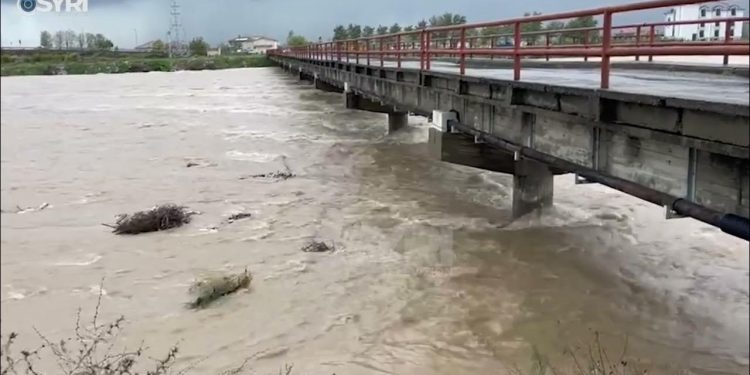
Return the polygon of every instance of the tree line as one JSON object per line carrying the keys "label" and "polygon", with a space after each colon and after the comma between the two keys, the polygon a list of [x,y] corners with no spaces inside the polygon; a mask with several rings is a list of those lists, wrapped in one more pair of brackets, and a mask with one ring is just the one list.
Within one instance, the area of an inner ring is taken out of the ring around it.
{"label": "tree line", "polygon": [[[427,19],[423,19],[415,24],[403,27],[397,23],[390,26],[378,25],[377,27],[352,24],[335,26],[333,30],[333,41],[353,39],[404,32],[409,32],[427,28],[466,24],[468,19],[463,15],[451,13],[445,13],[441,15],[435,15]],[[539,21],[526,22],[521,24],[522,33],[550,30],[572,29],[594,27],[599,23],[591,16],[572,19],[567,22],[555,21],[543,23]],[[479,29],[466,29],[466,37],[473,38],[477,36],[482,43],[488,43],[497,39],[496,35],[510,34],[514,32],[512,25],[495,27],[487,27]],[[558,38],[563,42],[581,42],[585,36],[584,32],[569,32]],[[447,31],[432,33],[432,39],[455,39],[459,37],[459,31]],[[540,37],[536,35],[529,35],[522,38],[529,44],[534,44]],[[417,33],[404,36],[404,42],[416,42],[419,38]],[[536,11],[524,13],[524,17],[537,16],[542,14]],[[596,41],[598,34],[593,32],[590,36],[590,41]],[[295,42],[300,42],[299,37]]]}
{"label": "tree line", "polygon": [[72,30],[61,30],[54,33],[45,30],[40,33],[40,47],[47,49],[71,49],[110,50],[115,46],[112,42],[102,34],[84,33],[77,33]]}

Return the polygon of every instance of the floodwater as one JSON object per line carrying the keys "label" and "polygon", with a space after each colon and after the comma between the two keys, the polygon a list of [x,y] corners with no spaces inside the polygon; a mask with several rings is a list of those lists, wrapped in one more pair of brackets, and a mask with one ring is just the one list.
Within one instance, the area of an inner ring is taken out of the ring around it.
{"label": "floodwater", "polygon": [[[690,219],[666,220],[660,208],[598,185],[574,185],[572,175],[556,177],[555,207],[548,213],[510,222],[510,177],[433,161],[427,157],[427,120],[411,117],[409,128],[387,135],[384,115],[344,109],[340,95],[320,92],[275,68],[111,75],[2,78],[2,332],[20,332],[19,344],[30,347],[38,343],[33,326],[54,340],[72,335],[79,306],[85,317],[92,315],[104,277],[100,321],[124,315],[128,322],[117,344],[133,347],[144,341],[152,355],[160,356],[176,343],[180,347],[178,366],[194,366],[193,373],[212,374],[246,363],[256,374],[272,374],[285,364],[294,364],[294,374],[480,374],[531,371],[536,351],[559,370],[572,369],[571,350],[584,365],[589,345],[600,346],[614,363],[623,355],[632,369],[638,362],[651,373],[739,374],[748,372],[748,244]],[[134,236],[117,236],[101,223],[112,223],[116,214],[144,209],[170,201],[203,212],[181,229]],[[252,289],[228,296],[201,311],[186,308],[188,286],[202,273],[240,271],[247,267],[253,275]],[[283,169],[283,157],[298,177],[283,181],[240,179],[244,176]],[[312,237],[336,243],[334,253],[304,253],[299,250]],[[225,218],[235,212],[251,212],[253,217],[226,225]],[[47,202],[45,209],[15,213],[15,207],[37,207]]]}

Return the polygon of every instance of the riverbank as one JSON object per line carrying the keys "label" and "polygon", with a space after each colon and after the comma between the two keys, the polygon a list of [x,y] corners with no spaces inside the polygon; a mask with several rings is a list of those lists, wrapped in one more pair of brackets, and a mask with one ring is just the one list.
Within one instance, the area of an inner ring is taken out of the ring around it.
{"label": "riverbank", "polygon": [[91,74],[106,73],[110,74],[136,72],[194,70],[217,70],[222,69],[271,66],[272,62],[263,55],[226,56],[204,57],[183,57],[175,58],[140,56],[106,57],[97,56],[87,57],[71,54],[58,54],[50,56],[31,56],[3,55],[0,70],[0,76],[50,75]]}

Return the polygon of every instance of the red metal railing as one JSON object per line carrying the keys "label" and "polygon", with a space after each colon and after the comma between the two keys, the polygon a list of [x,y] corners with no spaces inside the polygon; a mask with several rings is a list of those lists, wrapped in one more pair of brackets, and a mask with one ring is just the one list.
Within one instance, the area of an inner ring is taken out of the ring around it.
{"label": "red metal railing", "polygon": [[[609,88],[610,58],[617,56],[633,56],[637,60],[642,56],[649,56],[649,61],[653,61],[653,56],[698,56],[703,55],[724,56],[724,64],[728,64],[728,55],[750,55],[749,41],[733,40],[733,28],[742,26],[742,22],[750,22],[750,17],[707,18],[692,20],[612,26],[613,14],[670,7],[689,4],[717,2],[721,0],[657,0],[624,5],[546,15],[538,15],[499,21],[428,28],[405,32],[313,44],[307,46],[273,51],[269,53],[320,61],[341,61],[371,64],[373,56],[377,58],[380,66],[384,66],[386,61],[394,62],[399,69],[405,59],[419,59],[421,70],[430,71],[433,59],[443,57],[458,58],[459,74],[466,74],[466,58],[511,58],[513,62],[513,80],[521,80],[522,58],[581,57],[586,60],[590,57],[601,58],[601,88]],[[656,27],[717,23],[725,27],[723,39],[700,41],[657,40]],[[522,26],[527,23],[563,20],[586,16],[601,17],[602,27],[530,31],[524,33]],[[483,28],[512,28],[513,32],[493,35],[478,35]],[[613,30],[636,29],[633,37],[613,36]],[[562,36],[568,34],[582,43],[565,44]],[[503,48],[495,43],[501,38],[513,41]],[[541,36],[545,39],[543,44],[537,45]]]}

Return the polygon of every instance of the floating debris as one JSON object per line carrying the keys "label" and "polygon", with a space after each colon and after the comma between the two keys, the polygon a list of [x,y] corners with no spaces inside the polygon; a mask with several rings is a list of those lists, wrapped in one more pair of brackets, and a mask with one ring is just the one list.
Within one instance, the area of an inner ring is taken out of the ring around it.
{"label": "floating debris", "polygon": [[246,268],[243,272],[234,275],[216,276],[210,277],[197,281],[190,287],[189,292],[194,298],[188,305],[192,308],[197,308],[204,307],[218,298],[234,293],[240,289],[248,289],[253,278],[251,274]]}
{"label": "floating debris", "polygon": [[237,213],[230,216],[227,220],[228,223],[232,223],[235,221],[236,221],[252,217],[252,214],[250,213],[246,213],[242,212],[244,213]]}
{"label": "floating debris", "polygon": [[187,210],[185,207],[172,204],[164,204],[166,205],[156,206],[149,210],[137,212],[131,215],[125,214],[116,215],[116,225],[102,224],[112,228],[115,234],[137,234],[141,233],[165,230],[181,226],[190,222],[190,217],[198,212]]}
{"label": "floating debris", "polygon": [[188,168],[196,166],[199,166],[200,164],[196,162],[191,162],[193,161],[189,162],[186,165],[187,169]]}
{"label": "floating debris", "polygon": [[16,206],[16,209],[13,211],[0,210],[0,212],[5,213],[9,213],[22,214],[30,212],[41,211],[51,206],[50,205],[50,204],[45,202],[40,205],[41,206],[35,207],[31,207],[23,208],[19,206]]}
{"label": "floating debris", "polygon": [[334,243],[330,246],[325,243],[326,242],[312,240],[300,249],[304,252],[313,252],[317,253],[324,252],[331,252],[335,251],[335,245]]}
{"label": "floating debris", "polygon": [[290,178],[295,177],[295,175],[289,171],[276,171],[274,172],[259,174],[248,176],[241,177],[240,180],[244,180],[250,178],[266,178],[280,180],[286,180]]}
{"label": "floating debris", "polygon": [[247,176],[240,177],[240,180],[243,180],[251,178],[265,178],[279,180],[286,180],[290,178],[296,177],[296,175],[292,172],[290,168],[286,162],[286,157],[282,155],[282,162],[285,168],[284,170],[280,170],[273,172],[258,174]]}

